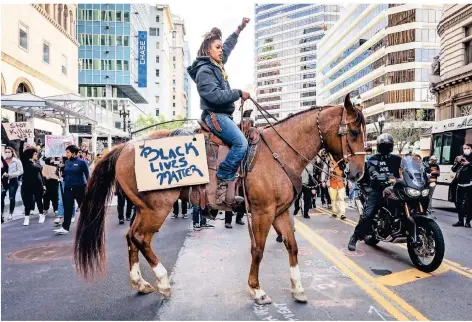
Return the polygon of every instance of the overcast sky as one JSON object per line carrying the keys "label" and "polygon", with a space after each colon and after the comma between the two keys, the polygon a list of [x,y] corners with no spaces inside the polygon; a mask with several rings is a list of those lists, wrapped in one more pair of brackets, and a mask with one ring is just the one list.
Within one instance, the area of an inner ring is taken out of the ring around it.
{"label": "overcast sky", "polygon": [[[214,27],[219,27],[222,31],[224,41],[237,27],[242,21],[243,16],[251,19],[250,23],[241,34],[238,43],[225,66],[231,87],[235,89],[245,89],[247,85],[253,84],[254,56],[254,3],[238,1],[194,1],[172,0],[167,2],[169,5],[172,13],[180,16],[185,21],[186,35],[186,39],[189,43],[191,58],[193,62],[204,35]],[[195,84],[192,80],[192,87],[190,113],[191,118],[199,117],[200,113],[199,98]]]}

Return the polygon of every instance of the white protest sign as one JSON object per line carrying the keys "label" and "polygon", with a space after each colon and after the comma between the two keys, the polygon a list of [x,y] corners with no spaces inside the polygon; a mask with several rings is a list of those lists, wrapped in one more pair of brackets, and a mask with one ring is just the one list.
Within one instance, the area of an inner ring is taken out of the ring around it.
{"label": "white protest sign", "polygon": [[34,130],[31,123],[29,122],[14,122],[12,123],[3,123],[3,125],[7,134],[8,138],[11,140],[15,140],[20,139],[22,140],[34,138]]}
{"label": "white protest sign", "polygon": [[205,184],[209,182],[209,175],[206,155],[204,135],[200,134],[193,136],[178,136],[137,142],[134,144],[135,150],[135,169],[138,191],[144,191],[166,189],[182,186]]}
{"label": "white protest sign", "polygon": [[78,137],[71,135],[67,136],[45,135],[45,157],[60,157],[65,156],[65,151],[66,147],[73,144],[76,145],[78,144]]}

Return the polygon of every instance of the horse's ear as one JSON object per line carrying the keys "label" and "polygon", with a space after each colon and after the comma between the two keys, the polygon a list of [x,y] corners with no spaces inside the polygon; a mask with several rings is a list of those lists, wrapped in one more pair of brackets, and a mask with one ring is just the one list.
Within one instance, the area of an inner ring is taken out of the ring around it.
{"label": "horse's ear", "polygon": [[344,106],[348,111],[354,107],[352,103],[350,98],[350,94],[348,93],[345,98],[344,101]]}
{"label": "horse's ear", "polygon": [[358,112],[352,103],[350,98],[350,94],[347,94],[344,101],[344,106],[347,112],[347,116],[346,121],[349,123],[354,120],[357,119],[357,114]]}

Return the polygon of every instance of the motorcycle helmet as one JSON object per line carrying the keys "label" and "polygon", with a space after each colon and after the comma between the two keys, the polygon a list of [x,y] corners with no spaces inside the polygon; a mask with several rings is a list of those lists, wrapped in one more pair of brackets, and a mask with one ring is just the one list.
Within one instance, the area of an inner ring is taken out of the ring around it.
{"label": "motorcycle helmet", "polygon": [[377,149],[378,153],[383,154],[385,155],[390,153],[393,151],[394,141],[393,137],[389,134],[387,133],[383,133],[377,137]]}

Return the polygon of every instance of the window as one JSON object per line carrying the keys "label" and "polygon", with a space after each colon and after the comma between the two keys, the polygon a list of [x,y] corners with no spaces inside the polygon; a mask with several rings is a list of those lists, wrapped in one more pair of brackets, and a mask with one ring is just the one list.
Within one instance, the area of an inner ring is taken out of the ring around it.
{"label": "window", "polygon": [[174,78],[173,80],[173,85],[177,84],[176,83],[176,80]]}
{"label": "window", "polygon": [[44,41],[43,44],[43,62],[47,63],[48,65],[50,62],[50,44],[48,42]]}
{"label": "window", "polygon": [[129,46],[129,36],[123,36],[123,46]]}
{"label": "window", "polygon": [[160,19],[159,15],[156,15],[156,22],[159,22],[160,20]]}
{"label": "window", "polygon": [[155,99],[156,103],[159,103],[160,97],[159,96],[155,96]]}
{"label": "window", "polygon": [[160,62],[159,55],[156,55],[156,63],[159,63]]}
{"label": "window", "polygon": [[174,32],[176,31],[172,32],[172,36],[175,40],[176,36],[176,32]]}
{"label": "window", "polygon": [[173,103],[173,107],[175,108],[176,107],[176,103]]}
{"label": "window", "polygon": [[176,57],[174,55],[173,59],[174,63],[176,61]]}
{"label": "window", "polygon": [[156,69],[155,72],[156,77],[160,77],[159,76],[160,72],[159,74],[159,69]]}
{"label": "window", "polygon": [[159,42],[156,42],[156,49],[159,49]]}
{"label": "window", "polygon": [[173,64],[173,69],[176,69],[176,64]]}
{"label": "window", "polygon": [[158,29],[156,28],[150,28],[149,31],[150,36],[158,36]]}
{"label": "window", "polygon": [[123,60],[116,60],[116,70],[121,71],[123,70],[122,61]]}
{"label": "window", "polygon": [[173,95],[173,99],[175,100],[175,95]]}
{"label": "window", "polygon": [[119,37],[117,34],[116,39],[116,46],[123,46],[123,36],[120,35]]}
{"label": "window", "polygon": [[122,22],[123,20],[123,13],[120,11],[116,11],[116,21],[118,22]]}
{"label": "window", "polygon": [[62,55],[62,73],[66,75],[67,75],[67,57],[64,55]]}
{"label": "window", "polygon": [[22,23],[20,21],[19,26],[19,46],[22,48],[27,51],[28,49],[28,27]]}
{"label": "window", "polygon": [[130,13],[129,11],[125,11],[124,14],[124,22],[130,22]]}
{"label": "window", "polygon": [[155,111],[156,116],[159,116],[160,111],[158,110],[160,109],[156,109],[156,113]]}
{"label": "window", "polygon": [[121,122],[115,122],[115,128],[120,129],[121,129]]}
{"label": "window", "polygon": [[443,143],[441,157],[440,161],[443,163],[447,164],[451,162],[451,155],[452,137],[452,133],[450,132],[448,133],[444,133],[443,138]]}
{"label": "window", "polygon": [[472,40],[465,43],[465,65],[467,65],[472,63]]}
{"label": "window", "polygon": [[124,60],[123,63],[124,71],[129,71],[129,62],[128,60]]}
{"label": "window", "polygon": [[175,94],[176,90],[175,87],[173,87],[173,91]]}
{"label": "window", "polygon": [[173,110],[173,116],[177,115],[176,114],[175,110],[174,112]]}

